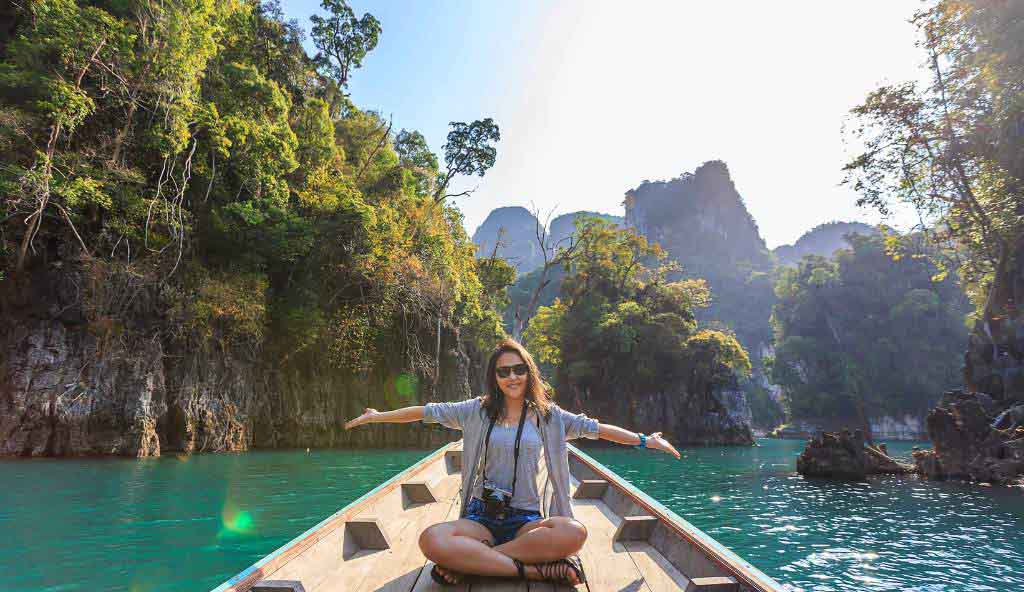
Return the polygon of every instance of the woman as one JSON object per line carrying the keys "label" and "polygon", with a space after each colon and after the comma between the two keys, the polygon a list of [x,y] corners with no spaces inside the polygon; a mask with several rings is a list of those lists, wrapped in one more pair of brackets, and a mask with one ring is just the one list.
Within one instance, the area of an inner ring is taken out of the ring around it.
{"label": "woman", "polygon": [[505,340],[498,344],[489,360],[487,370],[487,395],[458,403],[432,403],[385,412],[369,409],[344,425],[346,429],[369,423],[404,423],[420,420],[463,430],[462,511],[460,519],[429,526],[418,540],[424,555],[436,564],[431,576],[441,584],[459,584],[464,574],[543,580],[572,585],[585,582],[581,564],[573,556],[583,545],[587,535],[584,525],[573,519],[569,496],[568,452],[564,441],[584,437],[661,450],[679,458],[679,452],[657,432],[647,436],[566,411],[551,402],[533,358],[517,341]]}

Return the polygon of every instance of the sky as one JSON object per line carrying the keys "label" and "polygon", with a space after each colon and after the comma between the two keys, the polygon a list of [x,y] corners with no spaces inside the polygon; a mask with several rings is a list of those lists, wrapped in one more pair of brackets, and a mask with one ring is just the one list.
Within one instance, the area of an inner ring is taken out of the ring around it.
{"label": "sky", "polygon": [[[370,11],[383,25],[379,45],[351,76],[350,91],[355,104],[393,118],[395,129],[419,129],[439,156],[451,121],[471,121],[492,116],[502,131],[496,163],[484,176],[461,179],[455,191],[476,188],[471,196],[455,199],[471,234],[494,207],[519,205],[555,215],[584,210],[623,215],[623,194],[646,180],[668,180],[714,159],[723,160],[769,248],[793,242],[816,225],[839,219],[906,227],[910,217],[903,214],[884,220],[872,211],[856,207],[853,189],[841,186],[842,168],[856,150],[842,132],[849,111],[880,85],[921,78],[923,57],[908,19],[923,6],[919,0],[862,0],[858,2],[784,1],[776,2],[679,0],[619,2],[596,0],[500,2],[496,0],[349,0],[357,16]],[[317,0],[281,0],[283,10],[309,31],[309,16],[321,10]]]}

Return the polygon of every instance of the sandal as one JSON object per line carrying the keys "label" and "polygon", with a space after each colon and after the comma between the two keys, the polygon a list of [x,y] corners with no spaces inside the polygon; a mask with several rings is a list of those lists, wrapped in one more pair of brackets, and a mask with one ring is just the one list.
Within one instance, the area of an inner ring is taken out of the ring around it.
{"label": "sandal", "polygon": [[525,566],[523,562],[517,559],[511,558],[517,570],[518,574],[517,573],[518,580],[527,582],[527,590],[529,590],[529,585],[528,580],[526,575]]}
{"label": "sandal", "polygon": [[[433,580],[440,585],[445,586],[453,586],[466,583],[466,578],[462,573],[457,575],[463,576],[458,581],[454,582],[447,580],[438,570],[438,565],[435,563],[431,570],[430,575]],[[457,574],[453,570],[446,570],[451,574]]]}
{"label": "sandal", "polygon": [[588,592],[590,592],[590,590],[582,564],[582,562],[578,556],[572,556],[558,560],[534,565],[543,580],[560,585],[574,586],[569,576],[574,573],[578,580],[578,584],[584,584]]}

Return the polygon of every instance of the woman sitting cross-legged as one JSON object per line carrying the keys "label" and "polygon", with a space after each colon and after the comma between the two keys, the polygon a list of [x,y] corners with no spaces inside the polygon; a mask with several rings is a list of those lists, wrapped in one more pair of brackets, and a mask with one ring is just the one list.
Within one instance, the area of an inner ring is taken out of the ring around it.
{"label": "woman sitting cross-legged", "polygon": [[487,369],[487,395],[457,403],[432,403],[385,412],[370,409],[344,425],[347,429],[368,423],[434,422],[463,431],[463,454],[461,519],[432,525],[421,534],[419,542],[424,555],[436,564],[431,576],[442,585],[460,583],[465,575],[514,577],[573,585],[586,582],[580,561],[572,556],[582,548],[588,534],[584,525],[573,519],[570,500],[567,440],[584,437],[661,450],[679,458],[679,452],[658,433],[646,436],[563,410],[551,401],[533,358],[517,341],[506,340],[499,343],[490,358]]}

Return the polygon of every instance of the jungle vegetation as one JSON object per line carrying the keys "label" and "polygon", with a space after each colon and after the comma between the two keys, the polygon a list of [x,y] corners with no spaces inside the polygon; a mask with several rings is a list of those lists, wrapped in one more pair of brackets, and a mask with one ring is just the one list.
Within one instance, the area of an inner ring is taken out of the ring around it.
{"label": "jungle vegetation", "polygon": [[[162,336],[193,341],[202,347],[232,349],[279,364],[304,356],[359,376],[385,365],[411,367],[428,376],[436,372],[440,345],[417,336],[453,333],[467,345],[487,349],[503,334],[500,313],[511,274],[500,262],[476,260],[459,211],[448,203],[456,176],[485,174],[495,161],[500,132],[492,119],[454,123],[438,157],[418,131],[401,129],[378,113],[361,109],[348,98],[347,87],[386,29],[372,14],[356,15],[344,0],[324,0],[310,32],[316,55],[303,50],[304,30],[284,18],[279,2],[250,0],[100,0],[32,0],[20,4],[0,38],[0,209],[0,249],[7,314],[14,314],[16,295],[39,274],[85,272],[81,303],[90,330],[101,333],[158,329]],[[160,303],[143,312],[136,309],[142,301]]]}
{"label": "jungle vegetation", "polygon": [[553,305],[539,307],[525,334],[526,341],[541,361],[555,368],[556,389],[606,394],[613,387],[615,396],[665,391],[672,385],[683,385],[687,393],[703,395],[722,387],[734,387],[738,377],[750,375],[750,362],[746,352],[732,334],[698,326],[694,311],[709,304],[709,292],[703,279],[669,280],[679,269],[660,246],[648,242],[642,237],[602,218],[581,216],[576,219],[576,248],[561,260],[565,275]]}
{"label": "jungle vegetation", "polygon": [[1019,2],[994,2],[986,0],[940,0],[916,14],[913,22],[919,32],[919,44],[926,57],[927,83],[907,82],[883,86],[868,95],[852,112],[848,135],[865,148],[845,166],[846,182],[860,194],[857,204],[888,213],[896,208],[908,208],[919,215],[919,229],[937,248],[930,251],[942,274],[956,272],[975,306],[975,318],[986,324],[1006,314],[1012,279],[1007,275],[1020,256],[1020,241],[1024,233],[1024,66],[1024,6]]}
{"label": "jungle vegetation", "polygon": [[[780,267],[772,322],[775,333],[775,354],[767,362],[773,382],[781,387],[788,414],[793,419],[859,418],[863,426],[867,418],[882,416],[923,416],[945,391],[962,384],[961,363],[967,336],[964,317],[971,307],[954,277],[941,275],[928,250],[933,248],[921,233],[906,236],[889,233],[885,235],[846,235],[852,247],[837,252],[831,259],[815,255],[805,256],[797,267]],[[893,256],[897,244],[901,252]]]}

